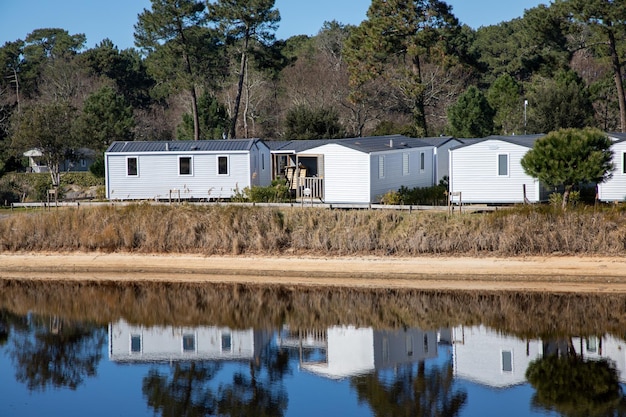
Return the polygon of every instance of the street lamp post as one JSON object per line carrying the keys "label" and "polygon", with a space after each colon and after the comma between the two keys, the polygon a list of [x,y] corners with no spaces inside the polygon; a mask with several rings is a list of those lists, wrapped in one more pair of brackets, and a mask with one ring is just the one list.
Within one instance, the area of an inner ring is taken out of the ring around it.
{"label": "street lamp post", "polygon": [[528,101],[526,98],[524,101],[524,135],[528,134],[527,133],[527,113]]}

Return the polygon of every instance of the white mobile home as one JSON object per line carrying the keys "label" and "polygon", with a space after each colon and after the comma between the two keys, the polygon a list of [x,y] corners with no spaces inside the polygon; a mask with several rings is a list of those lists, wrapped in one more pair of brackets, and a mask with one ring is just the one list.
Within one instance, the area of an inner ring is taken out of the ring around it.
{"label": "white mobile home", "polygon": [[411,365],[418,362],[436,358],[438,354],[437,347],[437,334],[433,331],[425,331],[415,328],[392,330],[377,330],[370,327],[360,328],[352,326],[333,326],[323,330],[293,333],[287,329],[279,334],[278,343],[281,347],[299,348],[300,354],[300,367],[304,370],[330,379],[342,379],[386,369],[396,369],[402,365]]}
{"label": "white mobile home", "polygon": [[249,329],[231,329],[226,327],[210,326],[187,327],[179,326],[158,326],[150,327],[130,324],[123,320],[109,324],[109,359],[115,362],[164,362],[198,360],[253,361],[259,357],[263,349],[270,340],[270,332]]}
{"label": "white mobile home", "polygon": [[525,383],[526,379],[525,374],[528,367],[531,362],[542,357],[543,353],[543,343],[540,339],[523,340],[513,336],[509,336],[481,325],[470,327],[457,327],[452,330],[453,356],[453,367],[454,377],[463,379],[496,388],[504,388]]}
{"label": "white mobile home", "polygon": [[378,202],[383,195],[390,191],[397,191],[400,187],[415,188],[434,186],[434,147],[418,139],[409,138],[399,135],[388,136],[310,141],[291,141],[272,151],[275,162],[279,154],[288,165],[285,169],[289,172],[292,166],[296,175],[287,175],[296,186],[298,193],[304,188],[313,197],[328,203],[344,203],[365,204]]}
{"label": "white mobile home", "polygon": [[626,201],[626,133],[609,133],[608,136],[613,142],[612,146],[613,154],[613,162],[615,169],[612,178],[605,182],[598,185],[598,197],[599,201],[612,202]]}
{"label": "white mobile home", "polygon": [[203,200],[226,199],[233,197],[237,191],[252,186],[267,186],[271,184],[270,150],[264,142],[258,139],[240,140],[114,142],[105,153],[106,183],[106,195],[108,199],[123,200],[164,199],[186,199]]}
{"label": "white mobile home", "polygon": [[463,139],[458,139],[448,136],[440,137],[425,138],[421,139],[426,143],[434,147],[434,159],[435,181],[437,185],[445,177],[450,177],[449,166],[449,149],[464,144]]}
{"label": "white mobile home", "polygon": [[463,203],[483,203],[502,204],[544,201],[548,199],[548,191],[535,179],[525,173],[521,165],[521,159],[542,135],[529,135],[525,136],[492,136],[452,148],[449,152],[450,179],[449,186],[453,201],[458,202],[460,198]]}

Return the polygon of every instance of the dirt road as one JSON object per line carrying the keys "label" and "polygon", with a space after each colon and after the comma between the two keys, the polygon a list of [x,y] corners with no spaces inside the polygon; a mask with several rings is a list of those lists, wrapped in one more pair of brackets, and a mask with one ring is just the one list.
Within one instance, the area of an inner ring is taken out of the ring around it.
{"label": "dirt road", "polygon": [[65,254],[51,253],[2,253],[0,257],[0,279],[12,278],[46,280],[89,280],[125,281],[132,280],[186,282],[215,282],[320,286],[334,286],[362,288],[400,288],[442,290],[548,291],[553,292],[607,293],[626,293],[626,259],[606,257],[530,257],[520,258],[416,257],[412,258],[344,257],[252,257],[240,256],[226,257],[159,254],[152,255],[132,254],[74,253]]}

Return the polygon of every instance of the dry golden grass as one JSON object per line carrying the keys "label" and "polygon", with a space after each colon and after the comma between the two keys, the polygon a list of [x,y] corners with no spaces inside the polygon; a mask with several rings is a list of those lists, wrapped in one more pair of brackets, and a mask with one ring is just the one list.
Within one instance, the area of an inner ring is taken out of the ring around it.
{"label": "dry golden grass", "polygon": [[275,329],[287,323],[292,329],[324,329],[329,326],[345,324],[386,328],[416,327],[427,330],[464,325],[484,325],[521,337],[546,338],[572,334],[583,336],[609,333],[622,337],[626,328],[626,295],[617,295],[474,292],[401,290],[366,290],[299,287],[278,285],[266,286],[231,284],[209,285],[184,283],[64,282],[24,281],[0,279],[0,307],[18,314],[32,313],[105,324],[124,318],[130,322],[146,325],[215,325],[236,328],[254,328]]}
{"label": "dry golden grass", "polygon": [[204,206],[182,205],[174,206],[140,204],[121,207],[73,208],[48,211],[15,213],[0,219],[0,251],[90,251],[154,253],[190,253],[210,255],[239,254],[277,255],[283,253],[306,253],[324,255],[387,255],[410,256],[423,254],[520,256],[553,254],[620,255],[626,253],[626,215],[619,209],[601,209],[585,208],[564,212],[543,208],[514,208],[485,213],[447,215],[443,213],[352,210],[333,210],[310,208],[272,208],[231,206]]}

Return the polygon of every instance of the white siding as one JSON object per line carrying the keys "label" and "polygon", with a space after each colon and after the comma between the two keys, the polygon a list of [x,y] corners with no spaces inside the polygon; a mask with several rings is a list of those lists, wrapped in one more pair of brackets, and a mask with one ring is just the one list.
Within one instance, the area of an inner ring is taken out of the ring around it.
{"label": "white siding", "polygon": [[626,154],[626,141],[614,143],[612,149],[614,153],[613,157],[613,161],[615,169],[612,178],[606,182],[598,185],[598,198],[602,201],[626,201],[626,174],[624,171]]}
{"label": "white siding", "polygon": [[[502,334],[482,326],[473,327],[458,327],[453,329],[453,366],[454,376],[489,386],[501,388],[519,384],[526,382],[525,374],[530,362],[541,357],[543,353],[543,345],[541,340],[524,340]],[[507,363],[503,363],[503,353],[511,360]]]}
{"label": "white siding", "polygon": [[[377,202],[385,194],[390,191],[395,191],[404,186],[410,189],[417,188],[429,187],[434,185],[433,170],[434,172],[433,160],[434,147],[425,147],[423,148],[410,148],[399,150],[388,151],[383,153],[375,153],[371,155],[370,163],[372,164],[371,177],[371,189],[370,202]],[[403,175],[403,165],[402,160],[405,153],[409,153],[409,175]],[[384,177],[379,179],[379,156],[384,156]],[[424,153],[424,169],[420,169],[420,153]]]}
{"label": "white siding", "polygon": [[370,372],[374,370],[374,332],[372,328],[356,328],[352,326],[335,326],[327,329],[327,358],[326,362],[305,362],[301,364],[302,369],[330,378],[337,379],[358,375]]}
{"label": "white siding", "polygon": [[[323,155],[323,166],[324,172],[320,175],[324,180],[324,201],[328,203],[370,203],[377,202],[386,192],[398,190],[403,185],[409,188],[422,187],[429,187],[434,184],[433,177],[433,147],[397,149],[389,151],[369,154],[337,144],[329,144],[310,149],[305,152],[306,156],[315,155]],[[409,175],[403,175],[403,155],[409,153]],[[420,153],[424,153],[425,168],[420,171]],[[381,156],[384,157],[383,177],[379,178],[381,174],[379,162]]]}
{"label": "white siding", "polygon": [[[499,140],[487,140],[472,145],[450,150],[450,192],[462,192],[462,201],[469,203],[524,203],[523,187],[526,186],[526,198],[531,202],[539,202],[539,182],[525,173],[520,162],[522,158],[529,149],[522,146]],[[498,157],[501,153],[508,155],[508,175],[498,175]]]}
{"label": "white siding", "polygon": [[[207,198],[231,198],[236,188],[242,189],[251,185],[250,156],[248,152],[195,152],[187,153],[169,152],[128,154],[124,153],[112,153],[106,155],[107,175],[107,198],[120,200],[135,199],[168,199],[170,190],[180,190],[180,198],[192,198],[196,199]],[[179,175],[178,156],[191,156],[193,165],[192,170],[193,175]],[[128,156],[137,157],[139,175],[135,177],[127,177],[126,172],[126,160]],[[217,156],[229,156],[229,175],[217,175]],[[266,169],[269,174],[269,168],[266,164]]]}
{"label": "white siding", "polygon": [[601,336],[589,336],[585,338],[576,337],[572,339],[574,349],[576,353],[586,359],[590,360],[607,359],[613,362],[618,373],[619,378],[622,383],[626,383],[626,341],[608,334]]}
{"label": "white siding", "polygon": [[[324,172],[322,176],[324,181],[324,201],[328,203],[370,203],[369,183],[370,179],[369,162],[369,155],[337,144],[329,144],[305,151],[307,155],[320,154],[324,156]],[[375,171],[377,176],[378,171]]]}
{"label": "white siding", "polygon": [[[133,325],[123,321],[110,324],[109,331],[109,358],[114,361],[136,361],[214,359],[253,359],[255,352],[255,333],[253,329],[235,330],[223,327],[210,326],[190,327],[160,326],[148,327]],[[136,352],[131,350],[131,339],[134,335],[140,339],[140,350]],[[193,349],[185,350],[183,346],[183,337],[193,337]],[[225,345],[224,339],[228,340],[229,345]]]}
{"label": "white siding", "polygon": [[434,158],[436,162],[436,167],[435,165],[436,172],[435,183],[438,184],[441,179],[445,176],[450,177],[449,166],[449,149],[456,146],[460,146],[461,142],[454,140],[449,140],[443,145],[435,149],[435,153]]}

